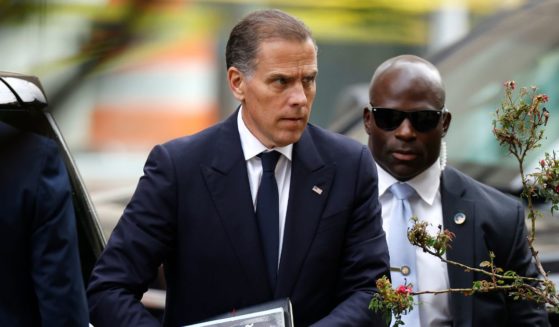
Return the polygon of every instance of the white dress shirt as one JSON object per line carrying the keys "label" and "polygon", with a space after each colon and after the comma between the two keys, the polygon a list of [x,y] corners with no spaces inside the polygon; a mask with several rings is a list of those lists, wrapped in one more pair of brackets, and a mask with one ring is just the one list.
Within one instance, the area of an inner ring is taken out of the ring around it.
{"label": "white dress shirt", "polygon": [[[409,200],[413,215],[423,221],[427,221],[430,225],[429,231],[434,234],[438,231],[438,226],[443,224],[441,196],[439,191],[441,170],[438,160],[424,172],[410,180],[406,181],[416,192],[419,196],[414,196]],[[438,258],[424,252],[417,246],[416,253],[417,277],[417,286],[413,290],[427,290],[432,291],[446,289],[450,287],[448,275],[447,265]],[[419,305],[413,310],[419,310],[421,327],[450,326],[451,319],[448,293],[438,295],[426,294],[419,296]],[[388,237],[391,216],[397,201],[389,190],[390,186],[398,181],[377,164],[377,168],[379,180],[379,198],[382,208],[383,228]]]}
{"label": "white dress shirt", "polygon": [[[247,167],[247,171],[254,209],[256,210],[256,202],[257,194],[263,172],[261,160],[257,155],[264,151],[272,150],[263,145],[248,129],[242,118],[242,108],[238,111],[237,123],[243,152]],[[282,147],[277,147],[272,149],[282,154],[279,159],[275,169],[275,176],[278,188],[279,202],[279,241],[278,266],[280,261],[283,242],[284,229],[289,196],[291,173],[291,164],[293,144]]]}

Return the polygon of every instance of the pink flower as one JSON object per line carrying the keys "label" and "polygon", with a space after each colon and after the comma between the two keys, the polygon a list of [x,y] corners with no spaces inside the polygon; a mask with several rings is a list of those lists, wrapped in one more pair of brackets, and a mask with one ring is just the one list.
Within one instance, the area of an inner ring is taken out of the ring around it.
{"label": "pink flower", "polygon": [[399,294],[404,294],[408,295],[411,294],[412,290],[412,288],[408,286],[401,285],[396,289],[396,293]]}
{"label": "pink flower", "polygon": [[542,168],[545,166],[545,160],[541,159],[543,160],[539,160],[541,161],[539,162]]}
{"label": "pink flower", "polygon": [[504,82],[504,84],[505,88],[509,89],[514,90],[516,85],[515,81],[511,80]]}
{"label": "pink flower", "polygon": [[537,94],[539,95],[535,95],[537,96],[535,97],[537,101],[544,103],[548,102],[549,98],[546,94]]}

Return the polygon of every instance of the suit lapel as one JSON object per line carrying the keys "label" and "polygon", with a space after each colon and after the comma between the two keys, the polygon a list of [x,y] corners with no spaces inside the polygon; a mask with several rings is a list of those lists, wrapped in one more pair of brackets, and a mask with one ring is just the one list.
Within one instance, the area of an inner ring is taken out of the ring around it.
{"label": "suit lapel", "polygon": [[290,191],[279,271],[277,288],[274,297],[286,297],[290,295],[314,237],[325,204],[329,194],[335,170],[333,164],[325,164],[319,155],[307,128],[299,142],[295,144],[293,149]]}
{"label": "suit lapel", "polygon": [[[464,198],[466,190],[463,183],[459,179],[458,175],[451,167],[447,167],[443,172],[441,194],[443,210],[443,219],[444,227],[457,235],[447,253],[447,259],[465,264],[472,267],[475,267],[475,229],[474,202]],[[457,293],[451,293],[451,309],[454,319],[454,326],[460,326],[467,322],[470,325],[473,313],[473,301],[472,296],[467,296]],[[451,288],[468,288],[472,287],[474,273],[464,271],[464,270],[453,265],[449,264],[448,269],[449,279]],[[454,221],[457,214],[462,214],[466,217],[462,224]]]}
{"label": "suit lapel", "polygon": [[[202,166],[201,169],[219,216],[229,238],[229,242],[233,248],[247,277],[248,284],[253,286],[253,291],[259,291],[263,289],[269,293],[265,297],[271,297],[272,291],[268,283],[263,253],[261,248],[248,179],[248,175],[240,141],[236,120],[237,112],[220,125],[215,144],[213,160],[209,166]],[[268,285],[267,289],[261,285]]]}

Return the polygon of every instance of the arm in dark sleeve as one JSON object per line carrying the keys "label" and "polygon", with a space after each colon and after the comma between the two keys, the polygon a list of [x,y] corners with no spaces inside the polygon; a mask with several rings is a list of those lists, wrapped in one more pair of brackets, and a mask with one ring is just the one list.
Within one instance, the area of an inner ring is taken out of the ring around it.
{"label": "arm in dark sleeve", "polygon": [[140,300],[148,285],[156,276],[158,268],[171,248],[175,238],[176,193],[174,169],[169,154],[164,147],[158,146],[150,154],[144,168],[144,175],[140,180],[136,191],[112,234],[106,247],[93,270],[88,289],[89,309],[92,323],[97,327],[110,326],[160,326],[159,322],[145,309]]}
{"label": "arm in dark sleeve", "polygon": [[[527,240],[527,232],[523,207],[519,203],[517,206],[517,215],[515,221],[515,234],[512,249],[511,247],[509,262],[506,269],[515,271],[521,276],[538,277],[538,273],[534,264]],[[543,304],[538,304],[532,301],[525,301],[515,300],[512,296],[507,296],[507,304],[509,316],[509,326],[549,326],[548,316]]]}
{"label": "arm in dark sleeve", "polygon": [[381,208],[378,199],[378,180],[374,164],[369,150],[363,147],[358,168],[354,206],[351,220],[348,227],[341,271],[338,296],[341,302],[329,315],[317,322],[314,326],[384,326],[384,320],[381,314],[371,312],[368,307],[373,295],[377,291],[375,281],[384,275],[389,276],[389,258],[387,245],[384,232],[382,228]]}
{"label": "arm in dark sleeve", "polygon": [[88,317],[86,300],[80,265],[75,216],[71,196],[71,190],[66,170],[57,150],[57,146],[49,140],[44,146],[45,154],[40,160],[44,160],[38,186],[32,227],[31,244],[31,262],[32,276],[43,326],[88,326]]}

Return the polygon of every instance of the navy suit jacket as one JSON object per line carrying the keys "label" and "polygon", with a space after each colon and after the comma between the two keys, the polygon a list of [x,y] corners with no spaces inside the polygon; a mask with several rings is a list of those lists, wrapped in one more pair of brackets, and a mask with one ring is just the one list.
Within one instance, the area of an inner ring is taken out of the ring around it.
{"label": "navy suit jacket", "polygon": [[[513,270],[524,276],[537,277],[537,272],[531,261],[531,254],[527,244],[527,230],[525,222],[524,208],[519,202],[490,187],[480,183],[451,167],[446,167],[442,175],[441,192],[444,226],[457,235],[447,255],[448,259],[466,264],[476,268],[482,261],[489,260],[489,250],[495,253],[495,265],[506,270]],[[491,292],[465,296],[454,292],[450,297],[451,312],[454,319],[454,326],[548,326],[547,315],[543,307],[532,302],[522,301],[514,301],[512,297],[500,292]],[[470,288],[474,280],[487,279],[484,276],[464,271],[456,266],[448,265],[449,280],[451,288]],[[464,213],[466,218],[463,224],[455,223],[454,218],[457,213]]]}
{"label": "navy suit jacket", "polygon": [[1,122],[0,123],[0,326],[88,326],[88,315],[84,287],[80,268],[75,219],[68,176],[54,141],[31,133],[21,132]]}
{"label": "navy suit jacket", "polygon": [[[236,113],[227,120],[195,135],[178,139],[155,148],[149,156],[136,191],[124,212],[92,274],[88,291],[91,318],[96,327],[111,326],[154,326],[159,324],[138,302],[150,281],[155,278],[158,266],[163,262],[167,284],[166,310],[164,320],[165,326],[176,326],[198,322],[216,315],[279,298],[288,297],[292,300],[296,326],[306,326],[315,323],[326,326],[373,326],[382,324],[382,318],[368,310],[368,304],[375,289],[375,279],[388,274],[389,260],[385,236],[382,228],[375,170],[369,150],[356,142],[308,124],[299,142],[294,144],[291,182],[284,237],[276,289],[271,289],[267,277],[237,125]],[[320,194],[314,191],[315,186],[323,190]]]}

